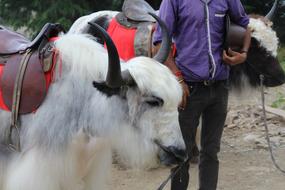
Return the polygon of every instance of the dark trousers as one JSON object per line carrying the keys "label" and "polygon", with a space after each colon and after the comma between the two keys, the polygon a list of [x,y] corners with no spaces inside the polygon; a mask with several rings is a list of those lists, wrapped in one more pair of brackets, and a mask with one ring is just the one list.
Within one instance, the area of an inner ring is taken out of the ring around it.
{"label": "dark trousers", "polygon": [[[191,159],[193,155],[193,148],[195,148],[195,138],[200,116],[202,116],[201,143],[199,167],[199,190],[215,190],[217,186],[219,166],[219,162],[217,154],[220,150],[220,145],[224,124],[227,112],[228,92],[228,86],[226,81],[218,81],[210,85],[204,85],[204,83],[187,83],[190,91],[190,95],[188,99],[186,108],[183,110],[179,110],[179,120],[181,129],[186,146],[188,155]],[[189,162],[177,174],[171,181],[171,190],[186,190],[189,182]]]}

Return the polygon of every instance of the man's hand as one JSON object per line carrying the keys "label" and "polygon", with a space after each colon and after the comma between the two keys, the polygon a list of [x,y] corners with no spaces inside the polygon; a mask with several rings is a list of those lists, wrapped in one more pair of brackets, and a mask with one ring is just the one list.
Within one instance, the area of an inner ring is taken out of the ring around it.
{"label": "man's hand", "polygon": [[229,48],[228,50],[228,54],[224,49],[223,54],[223,61],[228,64],[231,65],[235,65],[240,64],[244,62],[245,62],[245,61],[247,57],[247,53],[245,52],[241,53],[234,51]]}
{"label": "man's hand", "polygon": [[186,108],[187,99],[190,94],[190,92],[187,84],[183,81],[182,80],[181,84],[183,92],[182,100],[179,106],[179,109],[184,110],[185,106]]}

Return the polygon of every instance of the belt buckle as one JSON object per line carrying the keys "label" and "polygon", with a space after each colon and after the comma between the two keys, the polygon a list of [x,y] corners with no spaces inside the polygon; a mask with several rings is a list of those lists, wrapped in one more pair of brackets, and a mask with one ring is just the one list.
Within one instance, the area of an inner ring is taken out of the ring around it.
{"label": "belt buckle", "polygon": [[210,86],[212,83],[212,81],[208,80],[204,80],[203,83],[205,86]]}

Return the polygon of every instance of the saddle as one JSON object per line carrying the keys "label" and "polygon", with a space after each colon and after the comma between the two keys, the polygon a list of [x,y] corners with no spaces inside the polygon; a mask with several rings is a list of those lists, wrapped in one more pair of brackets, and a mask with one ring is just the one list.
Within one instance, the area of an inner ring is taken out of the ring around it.
{"label": "saddle", "polygon": [[[47,92],[45,73],[50,70],[52,66],[53,48],[53,42],[49,42],[50,38],[58,36],[59,32],[65,32],[61,25],[55,24],[47,23],[33,40],[31,41],[20,34],[0,26],[0,66],[4,67],[2,75],[0,79],[0,95],[2,94],[3,101],[9,110],[13,112],[13,109],[18,108],[18,113],[23,114],[30,113],[36,110],[43,101]],[[16,97],[20,95],[20,97]]]}
{"label": "saddle", "polygon": [[[111,37],[117,47],[120,58],[126,61],[134,57],[139,56],[143,56],[152,57],[152,37],[156,20],[152,16],[148,14],[149,12],[156,13],[153,9],[146,1],[142,0],[125,0],[123,4],[122,11],[113,18],[107,15],[100,16],[90,21],[99,25],[105,29]],[[104,40],[100,37],[95,34],[89,26],[84,29],[84,31],[82,32],[90,34],[96,37],[96,41],[104,45]]]}
{"label": "saddle", "polygon": [[143,56],[152,57],[152,37],[156,20],[149,14],[147,13],[153,13],[155,14],[156,12],[146,1],[142,0],[125,0],[122,7],[122,12],[117,15],[116,18],[119,23],[123,26],[127,27],[128,28],[136,28],[136,32],[134,42],[135,56]]}
{"label": "saddle", "polygon": [[155,11],[146,1],[142,0],[125,0],[122,7],[122,11],[127,18],[134,21],[141,22],[156,22],[156,20],[150,15],[147,13],[151,12],[155,14]]}
{"label": "saddle", "polygon": [[154,30],[155,22],[149,21],[138,21],[132,20],[127,17],[124,12],[120,12],[122,13],[117,14],[115,18],[118,23],[126,28],[133,29],[137,30],[136,31],[134,40],[134,44],[131,44],[131,46],[134,46],[135,52],[135,56],[146,56],[151,57],[152,39],[152,35]]}
{"label": "saddle", "polygon": [[[127,18],[124,14],[125,13],[118,13],[115,18],[111,21],[107,31],[113,40],[116,45],[119,44],[117,47],[118,48],[120,57],[123,58],[121,55],[124,54],[131,49],[132,49],[133,53],[135,57],[140,56],[146,56],[150,57],[151,55],[152,40],[151,39],[153,31],[154,26],[154,22],[149,22],[133,21]],[[128,30],[129,32],[128,36],[134,35],[132,40],[124,39],[126,38],[121,38],[120,34],[121,32],[123,36],[127,35]],[[112,29],[112,22],[113,24],[115,19],[118,24],[122,27],[117,27],[116,30]],[[110,28],[111,26],[111,30],[109,30]]]}

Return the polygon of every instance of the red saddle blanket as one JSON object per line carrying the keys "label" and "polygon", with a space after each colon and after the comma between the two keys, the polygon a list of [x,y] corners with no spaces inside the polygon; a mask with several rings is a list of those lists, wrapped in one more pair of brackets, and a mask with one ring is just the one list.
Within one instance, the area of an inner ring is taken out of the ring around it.
{"label": "red saddle blanket", "polygon": [[113,18],[110,23],[108,28],[107,31],[110,36],[115,44],[116,47],[118,51],[119,57],[125,61],[126,61],[134,57],[135,57],[135,52],[134,45],[136,30],[138,29],[132,28],[127,28],[118,23],[115,18]]}
{"label": "red saddle blanket", "polygon": [[[5,103],[4,102],[1,89],[0,90],[0,109],[7,110],[8,111],[9,110]],[[2,66],[0,62],[0,77],[1,79],[3,72],[4,66],[3,64]]]}

